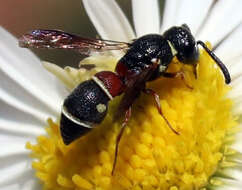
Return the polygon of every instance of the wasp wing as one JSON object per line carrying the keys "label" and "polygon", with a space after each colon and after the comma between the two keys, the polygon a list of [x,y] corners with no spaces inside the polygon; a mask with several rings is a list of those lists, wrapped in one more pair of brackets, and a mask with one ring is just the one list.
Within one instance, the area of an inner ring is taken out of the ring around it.
{"label": "wasp wing", "polygon": [[62,31],[56,30],[34,30],[29,33],[22,36],[19,40],[19,45],[22,47],[31,48],[35,48],[58,49],[70,49],[75,50],[82,54],[87,55],[88,55],[92,52],[100,52],[112,50],[122,50],[129,49],[129,48],[131,44],[125,42],[121,42],[108,40],[97,39],[85,38],[75,35],[67,33]]}
{"label": "wasp wing", "polygon": [[150,66],[144,69],[139,73],[134,73],[134,74],[130,76],[125,85],[126,87],[125,91],[118,108],[119,112],[119,113],[116,114],[118,118],[119,117],[122,115],[119,115],[125,112],[125,111],[129,109],[130,105],[131,107],[132,105],[135,100],[145,88],[145,85],[147,81],[153,73],[154,69],[158,66],[156,65],[150,65]]}

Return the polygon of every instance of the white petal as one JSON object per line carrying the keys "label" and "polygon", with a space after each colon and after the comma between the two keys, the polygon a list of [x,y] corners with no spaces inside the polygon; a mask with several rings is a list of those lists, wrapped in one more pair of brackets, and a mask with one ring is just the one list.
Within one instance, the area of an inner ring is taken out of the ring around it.
{"label": "white petal", "polygon": [[0,140],[1,148],[0,155],[8,155],[13,153],[26,152],[25,145],[26,142],[29,141],[33,142],[35,139],[37,135],[45,134],[44,133],[44,121],[36,119],[31,115],[20,110],[16,109],[16,107],[9,106],[9,105],[5,103],[0,100],[0,116],[1,114],[0,123]]}
{"label": "white petal", "polygon": [[2,170],[0,174],[0,188],[3,187],[3,188],[12,184],[16,184],[18,188],[16,188],[20,190],[24,189],[20,187],[25,186],[27,186],[24,184],[28,184],[31,181],[35,181],[34,176],[34,172],[31,168],[30,164],[26,162],[22,162],[22,163],[15,164],[11,166],[6,167],[8,168],[0,169]]}
{"label": "white petal", "polygon": [[227,63],[227,65],[234,63],[234,60],[231,59],[237,59],[241,56],[242,58],[242,25],[241,25],[225,40],[219,45],[215,52],[218,57],[225,63]]}
{"label": "white petal", "polygon": [[[209,185],[208,189],[221,190],[240,190],[242,185],[242,183],[241,179],[237,180],[235,178],[235,180],[230,178],[226,178],[219,176],[215,177],[213,177],[210,182],[212,182],[212,184],[213,184],[215,185]],[[221,182],[217,185],[216,186],[216,182]],[[215,184],[212,181],[216,181]]]}
{"label": "white petal", "polygon": [[0,186],[0,190],[42,190],[42,188],[40,184],[38,184],[40,183],[33,180],[31,180],[29,184],[29,181],[28,184],[27,182],[28,186],[25,185],[21,186],[17,184],[7,186],[1,187]]}
{"label": "white petal", "polygon": [[121,41],[129,41],[135,38],[132,28],[124,14],[120,8],[114,0],[97,0],[99,1],[91,0],[83,0],[83,3],[88,15],[90,18],[96,29],[100,35],[103,39],[107,39]]}
{"label": "white petal", "polygon": [[[27,113],[20,110],[14,106],[12,106],[4,102],[0,99],[0,112],[1,118],[0,120],[8,121],[22,124],[27,123],[31,125],[33,125],[37,127],[43,127],[46,123],[46,121],[40,120],[39,119],[34,117],[31,113]],[[1,121],[0,124],[1,126]]]}
{"label": "white petal", "polygon": [[9,185],[0,187],[0,190],[42,190],[42,188],[40,184],[37,180],[30,180],[24,184],[13,184]]}
{"label": "white petal", "polygon": [[39,109],[33,115],[39,114],[42,116],[40,112],[47,114],[50,116],[56,116],[59,114],[62,102],[64,98],[68,93],[65,89],[63,85],[58,82],[56,78],[49,73],[43,68],[41,63],[29,50],[20,48],[19,49],[17,40],[1,28],[0,29],[0,53],[0,64],[1,80],[3,81],[0,86],[1,90],[0,97],[5,101],[10,101],[8,102],[10,105],[16,103],[16,106],[23,106],[23,110],[27,112],[32,111],[37,108]]}
{"label": "white petal", "polygon": [[28,185],[30,181],[34,181],[34,175],[33,171],[31,167],[31,163],[29,155],[30,151],[25,148],[26,141],[35,141],[34,137],[31,138],[27,136],[19,136],[19,134],[16,135],[7,133],[0,130],[0,142],[1,146],[0,157],[0,189],[9,188],[10,188],[9,185],[11,185],[15,184],[14,188],[15,190],[15,188],[20,190],[25,189],[27,190],[26,186],[31,187]]}
{"label": "white petal", "polygon": [[[46,121],[40,120],[39,118],[35,118],[31,113],[27,113],[20,109],[17,109],[16,106],[12,106],[0,100],[0,116],[1,114],[0,123],[0,139],[1,143],[8,143],[10,144],[5,146],[10,149],[9,150],[9,151],[22,150],[21,148],[17,148],[12,150],[9,147],[13,144],[18,144],[19,142],[23,143],[21,145],[24,150],[25,145],[26,141],[33,141],[37,135],[43,134],[44,132],[43,125],[44,127]],[[4,147],[0,149],[2,150]],[[3,151],[0,152],[3,153]]]}
{"label": "white petal", "polygon": [[[14,183],[18,183],[19,182],[15,179],[19,176],[28,171],[32,170],[31,168],[30,159],[28,155],[29,154],[14,154],[16,155],[4,156],[6,157],[2,156],[0,158],[1,163],[0,166],[1,169],[0,174],[0,186],[6,185]],[[12,181],[12,180],[16,180],[13,182]],[[9,183],[10,180],[12,183]]]}
{"label": "white petal", "polygon": [[[232,75],[231,75],[232,80],[231,84],[232,88],[228,95],[231,99],[235,100],[236,104],[242,103],[242,85],[242,77],[241,64],[238,64],[241,63],[242,63],[242,60],[241,58],[241,62],[240,62],[236,64],[231,65],[233,66],[228,67],[229,70]],[[234,105],[237,106],[239,105]]]}
{"label": "white petal", "polygon": [[[207,189],[216,190],[241,190],[242,183],[239,183],[235,181],[234,181],[229,184],[224,184],[216,186],[210,187]],[[221,182],[225,181],[223,180],[225,179],[220,179]]]}
{"label": "white petal", "polygon": [[[8,156],[18,154],[25,154],[27,155],[29,151],[25,148],[25,145],[28,140],[29,139],[25,139],[25,140],[20,137],[7,136],[9,137],[7,139],[5,135],[5,137],[1,135],[1,141],[0,139],[1,145],[1,150],[0,157]],[[4,147],[5,146],[7,147]]]}
{"label": "white petal", "polygon": [[25,148],[26,139],[22,139],[18,137],[13,138],[10,134],[7,139],[2,138],[1,133],[0,135],[0,142],[1,146],[0,157],[0,189],[7,189],[7,188],[19,190],[30,190],[30,187],[37,187],[33,185],[37,180],[34,177],[34,172],[31,166],[31,159],[29,156],[30,151]]}
{"label": "white petal", "polygon": [[0,133],[2,134],[6,134],[6,136],[11,135],[19,136],[25,138],[25,139],[29,137],[35,137],[37,136],[45,133],[44,127],[43,126],[39,126],[39,127],[35,125],[32,125],[28,123],[23,123],[16,121],[12,121],[1,119],[0,120]]}
{"label": "white petal", "polygon": [[[0,176],[5,174],[4,173],[3,171],[5,168],[9,168],[17,164],[23,164],[25,167],[27,162],[28,161],[30,160],[28,156],[29,151],[28,153],[17,153],[5,156],[0,155],[0,167],[1,169]],[[1,176],[0,180],[2,178]]]}
{"label": "white petal", "polygon": [[219,0],[221,1],[217,1],[216,5],[214,7],[208,20],[205,24],[198,36],[197,38],[201,40],[207,40],[214,44],[220,40],[227,34],[237,25],[241,22],[242,18],[242,1],[234,0]]}
{"label": "white petal", "polygon": [[[29,180],[29,178],[28,178],[28,182],[24,183],[21,187],[20,189],[23,190],[41,190],[43,189],[42,186],[39,181],[35,180],[36,179]],[[29,175],[30,178],[30,175],[34,175],[35,174],[31,173]],[[29,176],[25,176],[27,177]]]}
{"label": "white petal", "polygon": [[[235,81],[240,79],[238,78],[242,76],[242,71],[241,67],[242,61],[242,56],[240,57],[239,58],[235,60],[236,59],[232,59],[229,61],[230,60],[223,62],[226,64],[231,76],[232,80],[232,86],[237,87],[233,84],[237,83],[236,84],[239,82]],[[240,81],[241,83],[241,80]]]}
{"label": "white petal", "polygon": [[61,84],[43,68],[40,61],[28,50],[19,48],[15,39],[0,27],[0,113],[0,142],[1,146],[0,157],[0,189],[25,190],[35,189],[36,186],[33,186],[35,180],[33,179],[34,175],[30,165],[29,152],[25,147],[26,141],[34,141],[36,136],[44,133],[43,125],[48,117],[52,116],[56,118],[57,114],[59,114],[61,103],[67,92]]}
{"label": "white petal", "polygon": [[165,2],[165,6],[164,11],[163,18],[161,26],[161,33],[163,32],[172,26],[174,26],[176,22],[176,14],[181,6],[183,2],[184,1],[178,0],[166,0]]}
{"label": "white petal", "polygon": [[155,33],[159,33],[160,29],[160,21],[159,2],[156,0],[148,0],[150,1],[144,0],[132,0],[133,19],[137,37],[139,37],[146,34]]}
{"label": "white petal", "polygon": [[[200,1],[188,0],[183,0],[177,11],[173,17],[175,17],[175,23],[173,23],[177,26],[181,26],[179,25],[186,23],[189,27],[194,35],[196,33],[201,24],[205,18],[209,9],[213,1],[214,0],[204,0]],[[168,18],[167,18],[168,20],[170,19]]]}
{"label": "white petal", "polygon": [[[24,94],[26,91],[23,90],[25,89],[19,88],[12,89],[12,93],[11,91],[8,87],[13,88],[15,87],[13,83],[10,83],[8,78],[4,77],[2,78],[6,79],[0,86],[0,100],[6,103],[10,106],[16,107],[17,108],[23,112],[28,113],[30,113],[34,117],[40,120],[45,120],[52,115],[48,115],[48,113],[42,112],[35,108],[39,106],[41,109],[41,105],[36,99],[35,101],[34,97],[29,94],[28,93],[25,97]],[[7,84],[7,87],[4,87],[4,82],[8,83]],[[17,84],[16,87],[19,87]],[[25,91],[24,92],[24,93],[21,92]],[[33,100],[34,98],[34,102]]]}
{"label": "white petal", "polygon": [[235,114],[240,114],[241,116],[242,112],[242,103],[238,103],[234,106],[233,111]]}
{"label": "white petal", "polygon": [[10,190],[8,189],[15,190],[20,190],[20,188],[18,184],[13,184],[11,185],[3,186],[1,187],[0,185],[0,190]]}
{"label": "white petal", "polygon": [[242,154],[242,125],[239,126],[240,132],[236,133],[234,136],[235,141],[234,142],[231,146],[231,148],[235,150],[241,154]]}
{"label": "white petal", "polygon": [[242,172],[239,168],[233,167],[235,168],[229,168],[222,170],[223,174],[225,174],[225,175],[230,177],[238,181],[242,182],[242,177],[241,179],[242,173]]}

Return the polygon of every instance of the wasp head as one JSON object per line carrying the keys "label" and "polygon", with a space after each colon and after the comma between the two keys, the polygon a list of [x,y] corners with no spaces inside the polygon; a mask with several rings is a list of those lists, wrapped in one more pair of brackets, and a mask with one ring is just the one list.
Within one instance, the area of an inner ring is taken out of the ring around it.
{"label": "wasp head", "polygon": [[164,37],[171,43],[176,52],[176,57],[177,57],[179,61],[183,62],[185,64],[196,64],[198,60],[199,56],[199,51],[195,39],[191,33],[190,29],[189,28],[186,24],[181,25],[183,26],[177,27],[173,27],[168,30],[164,33]]}

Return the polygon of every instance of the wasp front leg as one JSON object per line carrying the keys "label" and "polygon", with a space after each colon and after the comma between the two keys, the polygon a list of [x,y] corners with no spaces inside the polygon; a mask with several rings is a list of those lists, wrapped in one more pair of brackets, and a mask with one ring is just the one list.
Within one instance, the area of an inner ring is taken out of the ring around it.
{"label": "wasp front leg", "polygon": [[194,88],[188,84],[186,76],[184,71],[182,70],[181,70],[177,72],[171,72],[173,73],[167,72],[165,72],[161,73],[161,76],[168,78],[181,78],[181,79],[187,88],[192,89]]}

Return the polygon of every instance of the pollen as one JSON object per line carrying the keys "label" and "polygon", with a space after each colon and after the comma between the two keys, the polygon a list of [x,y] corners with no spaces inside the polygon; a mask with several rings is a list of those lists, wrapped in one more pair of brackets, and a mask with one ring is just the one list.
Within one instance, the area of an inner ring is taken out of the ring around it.
{"label": "pollen", "polygon": [[[110,102],[107,115],[104,121],[89,133],[67,146],[63,142],[60,135],[59,122],[55,122],[49,119],[46,127],[47,135],[38,137],[36,144],[27,143],[26,147],[31,150],[32,166],[35,170],[36,176],[41,182],[44,190],[150,190],[154,189],[165,190],[182,190],[205,189],[210,185],[214,185],[216,177],[212,178],[220,167],[226,167],[226,156],[237,153],[228,149],[226,139],[235,131],[237,124],[236,117],[232,113],[233,101],[227,97],[230,87],[225,84],[223,75],[212,59],[202,50],[197,68],[197,80],[189,65],[185,66],[174,59],[168,71],[175,72],[182,69],[185,73],[185,78],[161,78],[147,84],[147,87],[152,89],[159,94],[162,112],[171,125],[180,135],[173,132],[158,112],[153,97],[143,93],[135,102],[132,108],[132,115],[125,130],[120,142],[116,168],[112,176],[116,138],[119,133],[123,118],[116,121],[114,116],[117,110],[121,97],[116,98]],[[78,70],[68,70],[78,76]]]}

